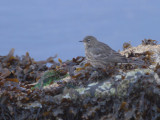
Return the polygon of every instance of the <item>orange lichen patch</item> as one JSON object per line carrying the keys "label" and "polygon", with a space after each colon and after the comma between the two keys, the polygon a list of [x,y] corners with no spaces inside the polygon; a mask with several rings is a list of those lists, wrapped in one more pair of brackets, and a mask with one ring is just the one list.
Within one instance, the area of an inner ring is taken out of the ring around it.
{"label": "orange lichen patch", "polygon": [[75,79],[81,76],[83,74],[79,73],[81,74],[78,74],[74,76],[71,77],[74,79]]}
{"label": "orange lichen patch", "polygon": [[26,97],[25,100],[28,101],[29,99],[29,97]]}
{"label": "orange lichen patch", "polygon": [[90,63],[86,63],[83,67],[79,68],[76,68],[77,73],[78,72],[82,70],[85,70],[86,66],[87,67],[92,65]]}
{"label": "orange lichen patch", "polygon": [[51,113],[49,112],[45,112],[44,111],[43,116],[47,116]]}
{"label": "orange lichen patch", "polygon": [[39,77],[37,77],[36,80],[37,81],[41,78]]}
{"label": "orange lichen patch", "polygon": [[147,69],[145,68],[149,68],[145,65],[142,65],[142,68]]}
{"label": "orange lichen patch", "polygon": [[20,81],[16,78],[6,78],[6,81],[18,82]]}
{"label": "orange lichen patch", "polygon": [[127,109],[127,102],[122,102],[120,108],[121,109],[126,111]]}
{"label": "orange lichen patch", "polygon": [[145,75],[150,75],[150,73],[148,72],[146,72]]}
{"label": "orange lichen patch", "polygon": [[0,86],[3,86],[4,84],[4,82],[0,81]]}
{"label": "orange lichen patch", "polygon": [[84,67],[82,68],[76,68],[77,73],[78,72],[85,69]]}
{"label": "orange lichen patch", "polygon": [[56,66],[56,69],[60,69],[60,66]]}
{"label": "orange lichen patch", "polygon": [[9,61],[14,60],[16,58],[13,56],[12,55],[9,59]]}
{"label": "orange lichen patch", "polygon": [[121,79],[124,80],[125,78],[125,76],[121,75]]}
{"label": "orange lichen patch", "polygon": [[59,57],[58,60],[60,64],[61,65],[62,65],[62,61]]}
{"label": "orange lichen patch", "polygon": [[87,63],[83,66],[86,67],[91,66],[91,64],[89,63]]}

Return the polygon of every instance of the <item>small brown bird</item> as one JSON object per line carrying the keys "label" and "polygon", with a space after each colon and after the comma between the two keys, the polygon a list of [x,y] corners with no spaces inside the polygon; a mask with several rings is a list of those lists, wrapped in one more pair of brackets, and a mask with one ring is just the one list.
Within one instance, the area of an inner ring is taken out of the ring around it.
{"label": "small brown bird", "polygon": [[83,42],[85,46],[85,53],[87,61],[94,67],[99,68],[105,68],[106,65],[113,63],[115,64],[116,63],[129,63],[128,59],[108,46],[108,45],[97,40],[95,37],[91,36],[87,36],[83,39],[84,40],[79,42]]}

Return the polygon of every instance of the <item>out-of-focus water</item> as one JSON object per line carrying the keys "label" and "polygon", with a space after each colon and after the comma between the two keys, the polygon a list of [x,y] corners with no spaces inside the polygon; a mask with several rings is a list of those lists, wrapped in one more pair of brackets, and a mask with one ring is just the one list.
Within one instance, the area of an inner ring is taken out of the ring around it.
{"label": "out-of-focus water", "polygon": [[114,0],[103,0],[99,1],[95,0],[88,0],[84,1],[80,0],[75,1],[73,0],[64,1],[56,0],[29,0],[25,1],[19,0],[1,0],[0,3],[0,55],[6,55],[11,48],[15,48],[15,54],[19,55],[23,55],[28,51],[32,57],[38,60],[46,59],[50,56],[53,56],[58,53],[58,57],[64,60],[70,59],[79,55],[84,56],[84,48],[82,43],[77,42],[83,39],[87,35],[92,35],[96,36],[99,40],[108,44],[114,49],[117,50],[121,49],[124,42],[131,41],[132,45],[136,45],[140,44],[142,39],[146,38],[150,38],[154,39],[159,40],[160,36],[159,33],[160,23],[159,25],[160,17],[160,6],[159,8],[160,1],[156,0],[152,1],[148,0],[136,0],[132,1],[120,0],[122,1]]}

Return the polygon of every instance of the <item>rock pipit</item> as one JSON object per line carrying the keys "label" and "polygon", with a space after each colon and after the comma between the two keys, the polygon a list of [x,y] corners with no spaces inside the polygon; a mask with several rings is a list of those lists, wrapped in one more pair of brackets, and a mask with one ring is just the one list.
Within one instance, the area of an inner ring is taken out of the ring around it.
{"label": "rock pipit", "polygon": [[95,37],[91,36],[87,36],[83,39],[84,40],[79,42],[83,42],[85,46],[85,53],[87,61],[94,67],[97,68],[104,68],[108,65],[112,63],[112,64],[121,63],[129,63],[128,59],[108,46],[108,45],[97,40]]}

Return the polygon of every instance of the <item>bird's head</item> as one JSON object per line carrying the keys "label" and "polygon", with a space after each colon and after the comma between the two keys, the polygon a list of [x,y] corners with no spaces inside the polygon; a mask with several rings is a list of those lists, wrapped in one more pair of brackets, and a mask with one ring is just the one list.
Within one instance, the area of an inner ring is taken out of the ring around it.
{"label": "bird's head", "polygon": [[83,42],[84,44],[84,45],[89,47],[90,46],[94,46],[94,45],[97,41],[97,39],[95,37],[91,36],[87,36],[81,41],[78,42]]}

